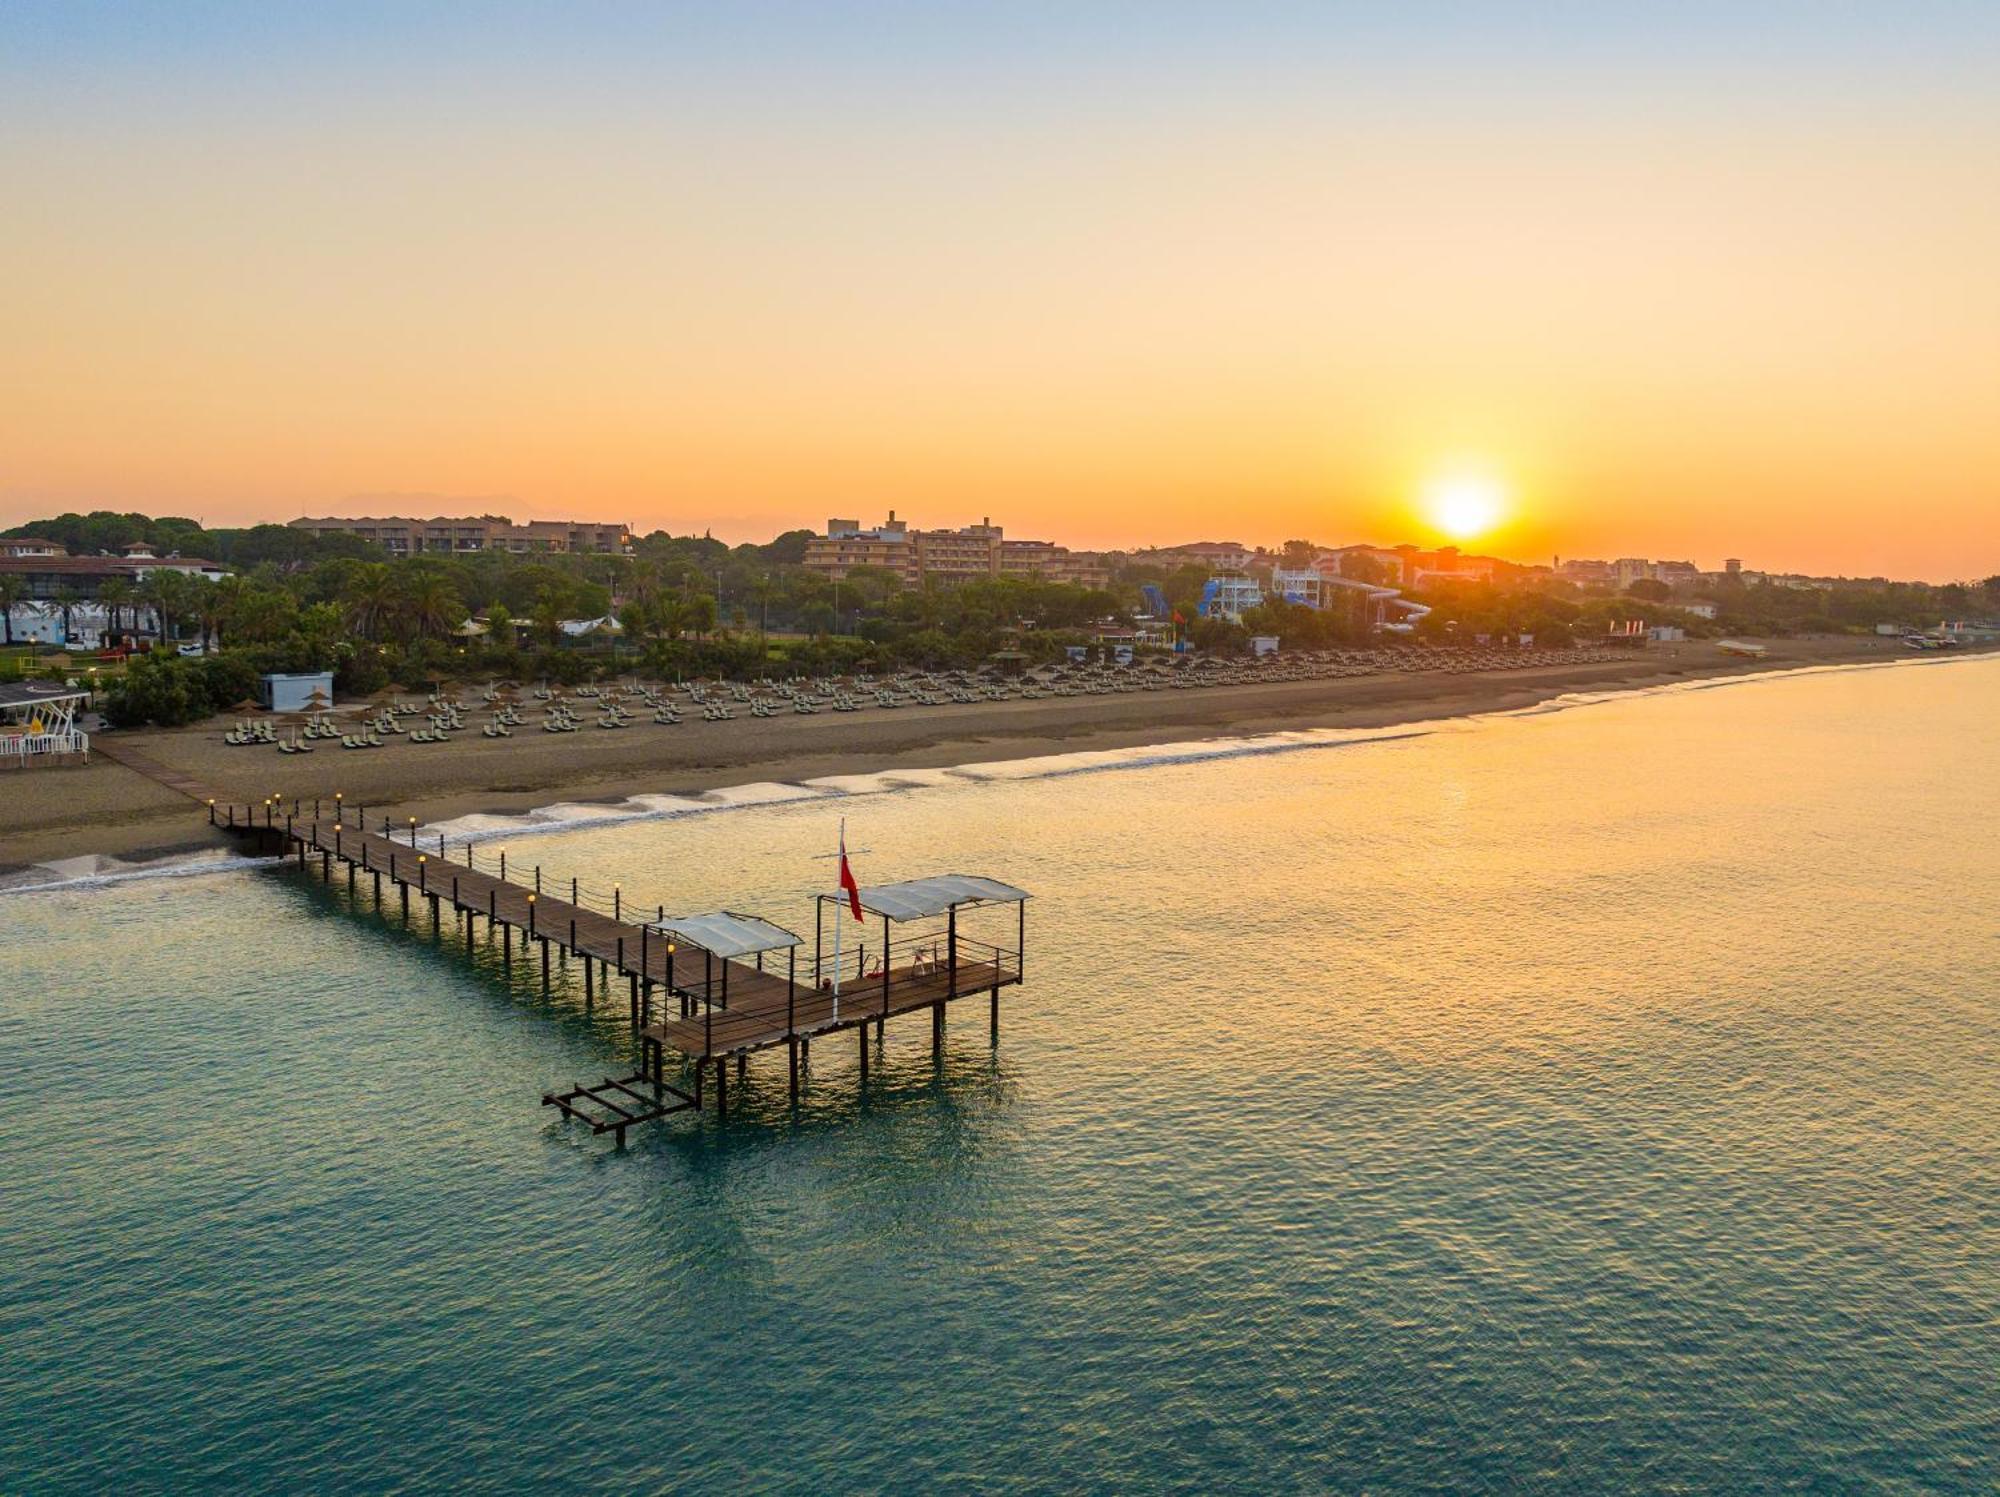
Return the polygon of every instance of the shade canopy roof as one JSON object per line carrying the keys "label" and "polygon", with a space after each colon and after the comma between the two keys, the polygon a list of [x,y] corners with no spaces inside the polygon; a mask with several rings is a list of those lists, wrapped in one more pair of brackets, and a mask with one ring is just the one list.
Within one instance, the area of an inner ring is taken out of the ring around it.
{"label": "shade canopy roof", "polygon": [[773,923],[754,916],[720,911],[710,913],[672,917],[646,923],[650,929],[686,940],[722,958],[744,956],[766,951],[792,948],[801,944],[799,937]]}
{"label": "shade canopy roof", "polygon": [[86,688],[68,686],[58,682],[32,681],[0,684],[0,707],[26,706],[65,700],[80,700],[90,695]]}
{"label": "shade canopy roof", "polygon": [[1025,891],[993,879],[977,876],[949,874],[860,888],[859,901],[863,908],[893,921],[904,921],[943,914],[956,906],[1023,902],[1029,896]]}

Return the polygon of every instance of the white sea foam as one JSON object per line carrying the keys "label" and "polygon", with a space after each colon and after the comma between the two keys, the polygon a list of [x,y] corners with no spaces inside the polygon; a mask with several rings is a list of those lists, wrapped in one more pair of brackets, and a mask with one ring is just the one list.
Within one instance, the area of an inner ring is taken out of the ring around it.
{"label": "white sea foam", "polygon": [[[800,782],[761,781],[715,788],[695,795],[641,794],[617,802],[556,802],[516,814],[479,812],[430,823],[419,834],[462,844],[574,830],[581,827],[714,814],[806,800],[902,792],[999,781],[1010,782],[1161,767],[1225,759],[1364,746],[1443,733],[1470,731],[1488,720],[1530,718],[1624,701],[1838,672],[1949,664],[1970,659],[2000,659],[1946,655],[1813,665],[1602,691],[1567,693],[1521,707],[1370,728],[1311,728],[975,762],[949,767],[889,770],[817,777]],[[140,863],[98,856],[56,860],[0,877],[0,894],[91,887],[140,879],[208,874],[267,867],[280,859],[240,857],[221,850],[208,850]]]}
{"label": "white sea foam", "polygon": [[151,879],[211,875],[268,867],[282,860],[270,857],[246,857],[221,849],[204,849],[147,860],[129,860],[103,855],[88,855],[48,861],[0,877],[0,896],[9,895],[95,888]]}

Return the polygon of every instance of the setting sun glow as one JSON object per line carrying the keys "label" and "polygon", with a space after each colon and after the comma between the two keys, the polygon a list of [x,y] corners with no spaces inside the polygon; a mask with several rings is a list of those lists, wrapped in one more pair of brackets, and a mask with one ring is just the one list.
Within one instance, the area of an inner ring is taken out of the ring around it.
{"label": "setting sun glow", "polygon": [[1437,529],[1459,541],[1474,539],[1493,529],[1504,516],[1507,506],[1507,492],[1499,481],[1487,475],[1458,473],[1434,478],[1423,490],[1425,516]]}

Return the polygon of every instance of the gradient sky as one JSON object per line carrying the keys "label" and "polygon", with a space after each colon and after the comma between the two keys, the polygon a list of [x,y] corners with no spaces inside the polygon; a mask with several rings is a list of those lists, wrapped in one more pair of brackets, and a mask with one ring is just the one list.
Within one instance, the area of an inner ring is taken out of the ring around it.
{"label": "gradient sky", "polygon": [[0,521],[91,506],[193,514],[215,525],[324,512],[500,508],[756,538],[835,514],[956,525],[990,515],[1014,533],[1098,546],[1200,538],[1433,540],[1413,502],[1427,474],[1461,463],[1503,476],[1519,507],[1489,548],[1517,556],[1638,554],[1778,568],[1947,578],[2000,572],[2000,6],[1988,4],[1177,3],[209,6],[11,2],[0,27]]}

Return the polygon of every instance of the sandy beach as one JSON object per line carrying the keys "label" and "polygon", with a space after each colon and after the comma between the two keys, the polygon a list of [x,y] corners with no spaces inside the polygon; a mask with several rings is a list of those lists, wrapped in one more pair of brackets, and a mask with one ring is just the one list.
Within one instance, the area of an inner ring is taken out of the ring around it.
{"label": "sandy beach", "polygon": [[1218,687],[1200,690],[906,707],[897,711],[711,722],[693,718],[673,728],[640,721],[624,731],[553,735],[527,730],[505,740],[464,733],[448,744],[409,745],[356,753],[327,742],[310,758],[224,744],[221,720],[179,730],[103,733],[89,764],[10,772],[0,786],[0,871],[93,853],[137,860],[216,844],[195,800],[114,758],[123,753],[234,801],[331,796],[427,821],[480,811],[519,812],[556,801],[617,801],[638,793],[697,794],[720,786],[960,764],[1309,727],[1372,727],[1527,706],[1568,692],[1631,689],[1683,680],[1907,657],[1891,640],[1838,637],[1770,641],[1767,659],[1739,661],[1693,641],[1610,661],[1454,675],[1386,672],[1357,678]]}

